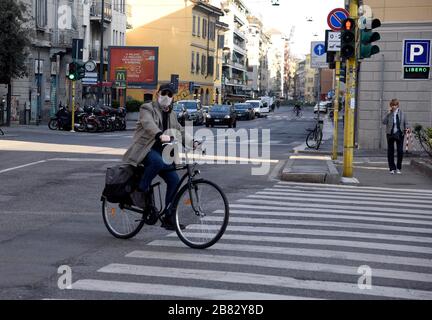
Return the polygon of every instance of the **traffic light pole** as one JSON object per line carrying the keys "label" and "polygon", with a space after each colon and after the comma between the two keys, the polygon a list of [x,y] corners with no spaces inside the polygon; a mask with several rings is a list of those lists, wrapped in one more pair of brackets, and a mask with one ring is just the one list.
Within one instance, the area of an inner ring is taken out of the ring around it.
{"label": "traffic light pole", "polygon": [[[357,72],[357,60],[358,48],[357,44],[358,36],[356,36],[356,48],[354,56],[347,60],[347,68],[346,83],[347,85],[345,95],[345,112],[344,135],[343,173],[343,177],[350,178],[354,177],[353,176],[354,141],[354,112],[356,105],[356,94]],[[351,0],[349,6],[350,17],[357,21],[358,17],[358,0]],[[355,34],[359,34],[357,30]]]}
{"label": "traffic light pole", "polygon": [[336,73],[335,71],[336,76],[335,77],[336,81],[335,86],[335,96],[333,112],[334,124],[333,145],[332,160],[337,160],[338,156],[338,129],[339,107],[340,85],[340,80],[341,64],[340,59],[341,58],[337,57],[336,62]]}
{"label": "traffic light pole", "polygon": [[71,115],[72,120],[72,124],[70,132],[75,132],[74,128],[75,122],[74,118],[75,108],[75,93],[76,81],[72,81],[72,117]]}

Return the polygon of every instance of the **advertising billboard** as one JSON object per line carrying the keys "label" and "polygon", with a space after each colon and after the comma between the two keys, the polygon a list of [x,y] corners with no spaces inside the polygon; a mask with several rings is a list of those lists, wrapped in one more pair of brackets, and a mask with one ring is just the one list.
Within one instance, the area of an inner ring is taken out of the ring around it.
{"label": "advertising billboard", "polygon": [[110,81],[115,81],[116,77],[116,70],[125,69],[127,73],[127,88],[146,88],[153,89],[157,87],[158,79],[158,47],[125,46],[109,46],[109,56],[108,79]]}

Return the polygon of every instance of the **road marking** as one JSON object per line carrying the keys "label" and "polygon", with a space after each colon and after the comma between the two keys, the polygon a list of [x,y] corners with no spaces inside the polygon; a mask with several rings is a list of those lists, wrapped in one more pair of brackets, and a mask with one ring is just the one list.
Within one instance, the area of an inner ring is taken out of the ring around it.
{"label": "road marking", "polygon": [[[253,232],[257,234],[266,233],[285,235],[307,235],[319,237],[334,237],[376,240],[410,242],[415,242],[421,244],[425,244],[432,243],[432,238],[428,237],[414,236],[390,234],[385,233],[381,234],[376,232],[372,233],[361,231],[356,232],[352,231],[330,230],[320,230],[300,228],[265,227],[251,226],[228,225],[227,231],[236,232]],[[189,230],[200,230],[204,227],[201,225],[190,225],[186,228]],[[217,225],[206,225],[206,230],[219,230],[221,226]],[[432,254],[432,248],[424,247],[423,252]],[[216,221],[219,217],[207,217],[205,221]]]}
{"label": "road marking", "polygon": [[[424,208],[422,209],[430,208],[432,202],[428,201],[422,201],[423,204],[410,203],[402,202],[396,202],[378,201],[358,200],[352,199],[348,200],[344,200],[342,196],[341,198],[335,197],[315,197],[306,195],[300,196],[292,196],[288,197],[290,201],[304,201],[306,197],[308,202],[318,202],[326,204],[337,204],[370,205],[384,205],[388,207],[396,206],[400,208],[405,206],[407,209],[416,208]],[[272,200],[283,200],[288,199],[286,195],[281,196],[275,195],[270,195],[260,193],[258,194],[249,195],[248,198],[254,198]],[[363,199],[368,199],[367,197]],[[430,204],[429,206],[425,204]]]}
{"label": "road marking", "polygon": [[242,284],[252,284],[266,286],[275,286],[283,288],[300,289],[313,290],[311,291],[339,292],[372,296],[379,296],[404,299],[431,299],[432,295],[430,291],[414,290],[393,287],[373,286],[372,290],[361,290],[356,283],[348,283],[328,281],[320,281],[312,280],[304,281],[289,277],[268,275],[255,273],[232,272],[212,270],[188,269],[172,268],[168,267],[121,264],[111,264],[102,268],[98,272],[114,274],[122,274],[142,276],[153,275],[158,277],[162,277],[178,279],[188,279],[201,280]]}
{"label": "road marking", "polygon": [[[364,221],[393,223],[415,225],[425,226],[424,225],[432,226],[432,221],[422,220],[421,215],[419,219],[414,220],[410,219],[392,219],[380,217],[370,217],[366,215],[374,215],[367,212],[361,212],[342,210],[337,211],[330,209],[322,210],[314,208],[309,209],[307,208],[287,208],[286,210],[278,211],[272,209],[264,206],[261,207],[242,205],[231,204],[230,207],[230,214],[258,215],[267,217],[269,216],[294,217],[311,218],[315,218],[319,220],[337,219],[342,220],[357,220]],[[432,229],[426,228],[414,228],[417,230],[427,230],[431,231]],[[411,218],[411,215],[399,215],[402,216]],[[388,214],[388,216],[393,217],[398,215]],[[329,220],[329,223],[336,223],[332,220]],[[320,213],[322,212],[328,212],[332,214]],[[387,214],[379,214],[382,216],[387,216]],[[216,213],[222,213],[219,209]],[[419,217],[413,215],[413,219]],[[244,210],[235,210],[235,208],[242,209]],[[315,214],[309,212],[320,212]],[[397,227],[400,228],[407,228],[405,227]],[[255,210],[261,210],[259,211],[253,211]],[[268,211],[262,211],[264,210],[270,210]],[[310,221],[309,219],[304,221]],[[370,226],[376,226],[378,225],[373,225]],[[415,231],[418,232],[422,231]]]}
{"label": "road marking", "polygon": [[[328,222],[305,220],[277,219],[265,217],[261,218],[254,218],[244,217],[230,216],[229,221],[231,223],[246,223],[265,224],[285,225],[302,226],[310,226],[333,227],[370,230],[381,231],[381,230],[416,233],[424,233],[427,235],[432,236],[432,228],[401,227],[397,226],[392,226],[379,224],[363,223],[340,222],[336,221],[326,221]],[[216,221],[216,217],[207,217],[205,221]],[[323,216],[320,220],[327,220]],[[390,218],[387,222],[393,222]],[[230,213],[236,213],[234,212],[230,211]]]}
{"label": "road marking", "polygon": [[271,192],[277,194],[284,194],[287,196],[300,194],[308,197],[311,196],[331,196],[335,197],[344,196],[350,196],[355,198],[364,197],[370,196],[381,200],[388,201],[396,201],[402,199],[408,199],[421,200],[425,200],[425,196],[419,195],[418,196],[412,195],[405,195],[397,193],[392,193],[385,194],[385,198],[378,192],[374,192],[374,193],[366,191],[357,192],[353,191],[352,192],[343,190],[336,193],[326,189],[325,191],[315,190],[312,191],[304,189],[304,190],[296,188],[295,189],[281,188],[277,188],[273,187],[263,189],[264,192]]}
{"label": "road marking", "polygon": [[[396,256],[358,252],[354,252],[337,250],[318,249],[298,248],[271,246],[261,245],[245,244],[227,243],[219,242],[212,246],[210,250],[218,250],[238,252],[263,253],[291,256],[297,256],[320,257],[330,259],[336,259],[358,261],[364,263],[380,263],[404,265],[426,267],[431,268],[431,259],[416,258],[403,256]],[[154,240],[147,245],[152,246],[159,246],[180,248],[184,248],[184,244],[176,240]]]}
{"label": "road marking", "polygon": [[39,161],[33,162],[18,166],[6,169],[0,170],[0,174],[8,172],[19,169],[38,164],[47,162],[47,160],[41,160]]}
{"label": "road marking", "polygon": [[[298,203],[277,201],[252,198],[246,199],[239,199],[238,202],[251,204],[262,205],[267,205],[287,207],[298,207],[299,205]],[[431,214],[431,210],[423,210],[407,208],[407,209],[390,208],[384,207],[368,207],[368,211],[372,212],[405,213],[409,212],[419,214]],[[327,208],[329,206],[336,209],[352,209],[353,206],[346,205],[348,206],[333,204],[326,204]],[[305,206],[315,208],[322,208],[325,204],[313,203],[306,203]],[[299,201],[306,202],[308,200],[304,198]]]}
{"label": "road marking", "polygon": [[[147,250],[138,250],[125,255],[129,258],[150,259],[169,260],[189,262],[200,263],[222,264],[274,268],[288,270],[296,270],[317,272],[341,274],[353,276],[357,279],[358,275],[357,270],[359,266],[347,266],[313,262],[286,260],[269,259],[256,257],[245,257],[217,254],[196,254],[172,252],[168,254],[165,252],[159,252]],[[432,274],[406,271],[401,271],[373,268],[373,277],[401,280],[420,281],[430,283],[432,282]]]}
{"label": "road marking", "polygon": [[[247,241],[249,244],[251,241],[277,243],[296,244],[301,244],[325,246],[359,248],[373,250],[380,250],[412,253],[412,252],[424,254],[428,253],[432,253],[432,249],[425,247],[407,245],[391,244],[353,240],[327,239],[323,238],[319,239],[302,237],[298,238],[292,237],[272,236],[258,235],[224,234],[222,238],[224,240],[236,240]],[[167,237],[178,237],[175,233],[173,234],[168,234]],[[200,234],[196,234],[197,238]],[[192,234],[187,236],[192,237]]]}
{"label": "road marking", "polygon": [[[418,189],[399,189],[379,187],[371,187],[355,186],[351,186],[339,185],[338,190],[344,189],[357,190],[364,190],[381,191],[379,190],[396,193],[402,192],[409,193],[419,193],[417,192],[426,193],[432,195],[432,190]],[[296,186],[312,188],[317,189],[322,189],[333,188],[336,186],[328,184],[310,183],[303,183],[289,182],[281,181],[275,186]]]}
{"label": "road marking", "polygon": [[152,295],[174,297],[219,300],[293,300],[312,299],[299,296],[293,296],[243,291],[228,290],[207,288],[188,286],[179,286],[159,284],[126,282],[101,280],[84,279],[86,280],[79,280],[71,285],[73,289],[82,290],[122,293],[128,293],[144,295]]}

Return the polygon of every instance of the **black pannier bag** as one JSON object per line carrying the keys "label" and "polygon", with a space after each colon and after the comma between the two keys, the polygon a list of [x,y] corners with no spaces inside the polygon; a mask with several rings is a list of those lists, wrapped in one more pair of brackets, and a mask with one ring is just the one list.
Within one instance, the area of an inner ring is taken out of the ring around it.
{"label": "black pannier bag", "polygon": [[105,187],[101,196],[105,197],[108,202],[115,203],[131,203],[130,194],[134,191],[137,181],[135,173],[135,169],[132,165],[126,164],[121,164],[108,168],[106,174]]}

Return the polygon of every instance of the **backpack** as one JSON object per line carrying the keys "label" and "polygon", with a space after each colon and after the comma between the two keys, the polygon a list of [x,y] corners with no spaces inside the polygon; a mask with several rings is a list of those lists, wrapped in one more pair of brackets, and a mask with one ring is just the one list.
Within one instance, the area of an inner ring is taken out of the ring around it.
{"label": "backpack", "polygon": [[115,203],[131,203],[130,194],[136,189],[137,179],[135,173],[135,169],[132,165],[126,164],[121,164],[108,168],[106,174],[105,187],[101,196],[105,197],[108,202]]}

